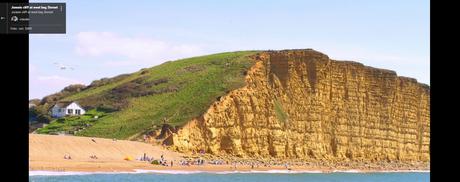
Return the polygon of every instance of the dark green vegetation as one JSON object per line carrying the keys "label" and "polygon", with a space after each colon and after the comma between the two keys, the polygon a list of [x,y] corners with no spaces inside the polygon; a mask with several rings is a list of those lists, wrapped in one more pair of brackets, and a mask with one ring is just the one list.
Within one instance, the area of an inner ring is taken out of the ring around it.
{"label": "dark green vegetation", "polygon": [[65,132],[69,134],[74,134],[79,132],[77,131],[90,127],[94,124],[99,120],[104,118],[107,114],[102,111],[95,109],[87,111],[84,115],[78,116],[71,116],[63,118],[56,119],[50,122],[46,127],[38,129],[37,132],[39,134],[57,134],[60,132]]}
{"label": "dark green vegetation", "polygon": [[57,93],[47,96],[40,100],[38,99],[33,99],[28,102],[33,105],[33,107],[29,107],[29,121],[33,120],[42,123],[48,123],[53,120],[52,119],[49,114],[49,112],[48,112],[55,103],[63,98],[68,96],[85,90],[87,87],[83,85],[79,84],[73,84],[75,85],[70,85],[66,87],[61,91]]}
{"label": "dark green vegetation", "polygon": [[[144,69],[134,73],[121,75],[113,78],[107,78],[94,81],[88,86],[83,88],[78,87],[78,91],[73,88],[63,94],[58,93],[48,97],[49,102],[43,102],[36,108],[50,108],[56,101],[76,101],[84,107],[92,109],[97,108],[99,112],[104,111],[104,116],[95,121],[89,120],[83,116],[78,120],[72,117],[51,122],[47,127],[43,128],[38,132],[47,132],[59,130],[72,131],[84,124],[89,126],[77,133],[77,135],[124,139],[136,137],[153,130],[165,123],[174,126],[181,126],[191,119],[204,113],[217,98],[224,95],[230,91],[245,86],[244,78],[248,70],[254,63],[248,56],[255,54],[255,51],[245,51],[241,52],[230,52],[166,62],[155,67]],[[39,113],[45,115],[43,111]]]}
{"label": "dark green vegetation", "polygon": [[158,160],[154,160],[150,163],[154,165],[159,165],[160,164]]}

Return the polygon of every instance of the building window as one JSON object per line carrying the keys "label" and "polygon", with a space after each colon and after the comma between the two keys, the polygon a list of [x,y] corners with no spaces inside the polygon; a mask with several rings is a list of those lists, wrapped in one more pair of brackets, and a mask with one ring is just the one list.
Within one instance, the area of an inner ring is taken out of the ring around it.
{"label": "building window", "polygon": [[73,109],[68,109],[68,114],[73,114]]}
{"label": "building window", "polygon": [[81,110],[80,109],[76,109],[75,112],[76,115],[80,115],[81,114]]}

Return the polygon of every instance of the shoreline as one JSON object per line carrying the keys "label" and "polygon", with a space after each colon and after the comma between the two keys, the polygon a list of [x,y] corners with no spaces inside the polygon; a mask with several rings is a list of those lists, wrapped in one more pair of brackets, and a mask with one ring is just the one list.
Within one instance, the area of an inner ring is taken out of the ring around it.
{"label": "shoreline", "polygon": [[368,171],[358,170],[335,170],[331,171],[309,170],[277,170],[273,169],[269,170],[222,170],[224,171],[216,170],[211,170],[207,171],[203,170],[179,170],[157,169],[156,170],[150,169],[151,170],[143,169],[133,169],[133,171],[41,171],[35,170],[29,171],[29,176],[52,176],[75,175],[82,175],[105,174],[198,174],[202,173],[215,174],[318,174],[341,173],[430,173],[430,170],[398,170],[390,171],[386,170],[384,171],[372,170]]}
{"label": "shoreline", "polygon": [[[139,142],[132,141],[70,136],[60,136],[29,134],[29,171],[34,175],[38,173],[47,174],[55,173],[60,175],[68,173],[74,174],[87,173],[91,174],[98,173],[155,173],[178,174],[203,173],[216,173],[220,174],[233,173],[331,173],[335,172],[356,173],[383,172],[430,172],[430,161],[400,162],[395,161],[385,162],[381,161],[373,162],[341,161],[336,162],[320,161],[308,161],[273,159],[261,159],[233,158],[229,156],[216,156],[205,154],[196,156],[185,153],[180,153],[168,150],[160,146]],[[170,166],[154,165],[150,163],[154,159],[159,161],[164,159],[165,163]],[[140,160],[145,156],[150,162]],[[71,159],[65,156],[71,156]]]}
{"label": "shoreline", "polygon": [[131,174],[144,173],[167,174],[186,174],[205,173],[222,174],[245,173],[286,173],[284,174],[295,173],[395,173],[416,172],[425,173],[430,172],[430,168],[404,168],[400,169],[394,168],[378,168],[374,169],[354,168],[336,168],[312,166],[291,166],[287,168],[282,166],[275,166],[267,167],[263,166],[253,167],[244,165],[238,166],[235,169],[233,165],[216,165],[210,164],[200,165],[184,166],[178,165],[173,167],[169,166],[152,165],[144,162],[136,161],[129,161],[116,163],[114,162],[89,162],[85,163],[81,162],[73,161],[65,163],[47,163],[34,161],[29,168],[29,172],[33,175],[52,175],[93,174],[120,174],[127,173]]}

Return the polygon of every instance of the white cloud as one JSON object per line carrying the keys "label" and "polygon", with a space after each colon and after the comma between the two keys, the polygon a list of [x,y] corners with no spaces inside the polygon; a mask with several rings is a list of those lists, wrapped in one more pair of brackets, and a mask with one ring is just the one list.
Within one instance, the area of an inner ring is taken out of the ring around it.
{"label": "white cloud", "polygon": [[[81,32],[77,34],[77,44],[75,49],[76,53],[82,56],[118,56],[130,63],[148,62],[151,63],[161,63],[158,61],[166,61],[170,59],[174,59],[202,54],[200,47],[195,45],[179,44],[178,45],[159,40],[156,40],[149,37],[132,37],[122,36],[112,32]],[[119,65],[125,65],[124,63]]]}

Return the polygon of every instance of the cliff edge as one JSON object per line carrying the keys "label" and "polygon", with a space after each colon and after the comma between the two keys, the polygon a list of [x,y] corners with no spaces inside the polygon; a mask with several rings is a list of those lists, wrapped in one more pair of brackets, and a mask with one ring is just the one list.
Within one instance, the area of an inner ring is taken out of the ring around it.
{"label": "cliff edge", "polygon": [[372,68],[355,62],[331,60],[327,55],[310,49],[298,50],[264,51],[251,56],[256,62],[248,71],[245,78],[246,86],[233,90],[213,103],[203,115],[190,121],[166,140],[177,150],[183,152],[205,150],[207,153],[249,157],[314,160],[337,161],[417,161],[430,162],[430,87],[411,78],[399,77],[394,71]]}

